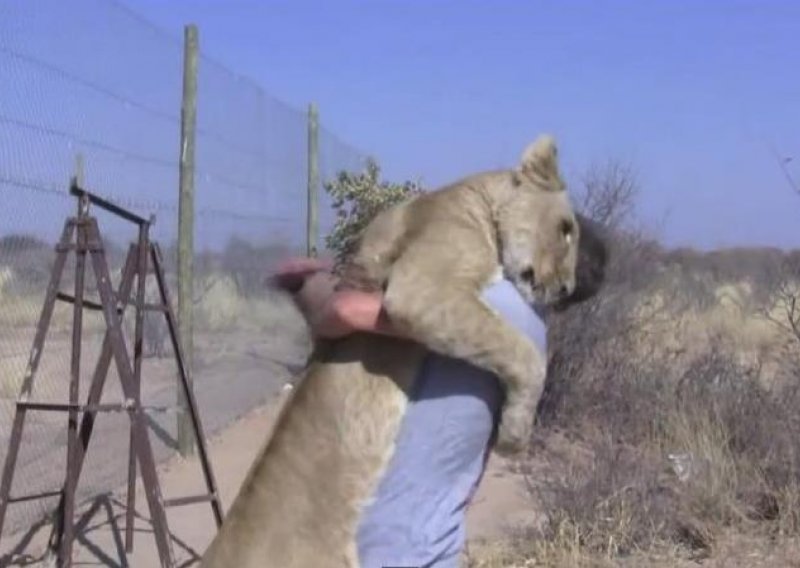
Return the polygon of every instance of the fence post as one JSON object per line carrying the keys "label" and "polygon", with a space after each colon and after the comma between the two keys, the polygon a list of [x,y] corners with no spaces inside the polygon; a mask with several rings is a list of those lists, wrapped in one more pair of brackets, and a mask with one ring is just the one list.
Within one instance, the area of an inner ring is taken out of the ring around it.
{"label": "fence post", "polygon": [[319,222],[318,218],[319,200],[319,176],[318,161],[319,157],[318,144],[318,111],[315,103],[310,103],[308,110],[308,152],[307,156],[308,162],[307,173],[308,177],[307,184],[307,257],[317,257],[317,245],[319,234]]}
{"label": "fence post", "polygon": [[[198,56],[199,47],[198,32],[196,25],[186,25],[184,31],[183,90],[182,95],[179,173],[178,269],[178,315],[179,331],[191,388],[192,388],[193,334],[192,307],[193,302],[194,204],[195,139],[196,117]],[[177,419],[177,431],[179,453],[185,457],[194,453],[194,438],[187,404],[178,381],[176,385],[178,406]]]}

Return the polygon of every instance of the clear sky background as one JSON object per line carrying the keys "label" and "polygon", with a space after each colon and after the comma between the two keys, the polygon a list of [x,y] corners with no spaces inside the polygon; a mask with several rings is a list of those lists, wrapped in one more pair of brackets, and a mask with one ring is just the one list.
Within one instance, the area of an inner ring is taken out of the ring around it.
{"label": "clear sky background", "polygon": [[122,0],[129,7],[177,36],[188,21],[198,24],[203,52],[258,82],[268,91],[300,109],[311,99],[319,104],[324,121],[338,135],[379,159],[386,176],[395,180],[418,177],[430,187],[479,169],[513,165],[525,144],[540,132],[549,130],[559,138],[567,177],[573,184],[592,162],[613,158],[629,162],[636,170],[642,186],[642,215],[669,245],[688,244],[704,248],[739,245],[800,246],[800,196],[793,195],[770,149],[796,160],[788,165],[797,180],[800,174],[800,2],[792,0],[650,1],[326,0]]}

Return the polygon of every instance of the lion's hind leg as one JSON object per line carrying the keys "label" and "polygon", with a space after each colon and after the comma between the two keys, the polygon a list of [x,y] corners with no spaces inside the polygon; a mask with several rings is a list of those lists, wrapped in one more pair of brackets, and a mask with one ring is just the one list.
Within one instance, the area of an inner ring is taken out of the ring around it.
{"label": "lion's hind leg", "polygon": [[408,229],[406,219],[409,204],[399,204],[378,214],[364,230],[358,248],[342,268],[340,288],[357,289],[367,291],[375,291],[382,290],[386,285],[393,262],[400,253],[403,241]]}

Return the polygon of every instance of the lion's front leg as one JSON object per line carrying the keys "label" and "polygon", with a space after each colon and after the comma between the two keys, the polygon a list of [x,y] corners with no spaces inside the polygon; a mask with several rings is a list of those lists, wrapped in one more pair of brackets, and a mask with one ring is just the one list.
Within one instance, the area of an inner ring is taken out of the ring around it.
{"label": "lion's front leg", "polygon": [[357,257],[347,261],[339,270],[339,279],[334,290],[356,290],[364,292],[379,292],[383,289],[386,278],[385,271],[376,263]]}
{"label": "lion's front leg", "polygon": [[415,340],[444,355],[462,359],[497,375],[505,388],[506,398],[500,421],[496,451],[502,454],[512,454],[525,450],[529,443],[535,410],[543,389],[545,372],[544,359],[534,344],[488,307],[475,292],[466,287],[446,286],[441,283],[421,282],[418,276],[413,286],[403,278],[391,279],[385,296],[385,308],[394,326]]}

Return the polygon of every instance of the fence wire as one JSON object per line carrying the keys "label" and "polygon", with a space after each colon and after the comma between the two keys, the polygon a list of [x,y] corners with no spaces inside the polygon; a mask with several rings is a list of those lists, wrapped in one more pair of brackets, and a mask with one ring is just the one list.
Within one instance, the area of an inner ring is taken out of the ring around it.
{"label": "fence wire", "polygon": [[[69,180],[81,166],[85,187],[145,216],[157,216],[152,235],[164,249],[168,280],[177,299],[176,270],[179,153],[183,47],[181,39],[163,32],[121,4],[102,0],[70,1],[0,2],[0,462],[5,460],[13,412],[55,254],[54,246],[67,217],[75,212],[76,202],[68,195]],[[302,361],[308,341],[293,308],[283,299],[264,291],[263,278],[278,259],[304,250],[307,200],[307,114],[274,98],[252,81],[202,54],[199,63],[195,187],[194,378],[197,397],[207,434],[211,434],[266,400]],[[60,488],[64,480],[66,453],[66,414],[29,412],[12,492],[13,496]],[[127,416],[99,416],[79,487],[79,500],[122,487],[127,475]],[[33,399],[64,402],[68,399],[71,309],[65,304],[57,307],[33,390]],[[174,405],[178,388],[164,323],[148,314],[142,388],[145,405]],[[363,155],[324,128],[320,128],[320,249],[335,220],[323,184],[340,170],[363,168]],[[0,548],[0,557],[29,526],[52,510],[55,499],[10,505]],[[97,212],[116,286],[127,245],[136,238],[132,228],[105,213]],[[102,317],[86,313],[80,397],[85,398],[103,337]],[[153,415],[151,436],[159,461],[175,453],[175,415]],[[119,380],[112,369],[103,401],[120,400]],[[73,279],[71,257],[61,288],[69,291]],[[132,314],[127,314],[125,331],[132,332]]]}

